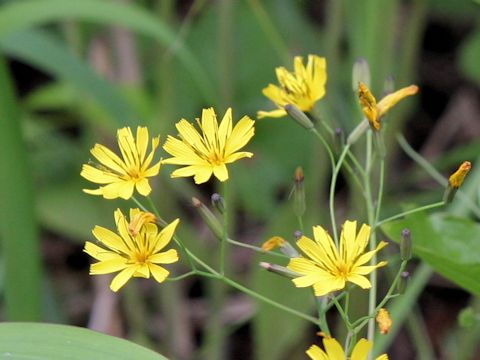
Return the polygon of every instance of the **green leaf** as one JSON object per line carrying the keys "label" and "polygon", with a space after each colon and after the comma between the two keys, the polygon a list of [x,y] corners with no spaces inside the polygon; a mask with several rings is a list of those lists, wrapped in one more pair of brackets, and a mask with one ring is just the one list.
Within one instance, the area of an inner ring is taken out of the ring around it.
{"label": "green leaf", "polygon": [[392,239],[398,242],[403,228],[411,229],[413,248],[414,253],[431,266],[439,273],[474,294],[480,295],[480,241],[480,225],[468,219],[456,217],[443,213],[428,215],[424,213],[418,213],[414,216],[410,216],[403,220],[383,225],[382,229]]}
{"label": "green leaf", "polygon": [[0,55],[0,129],[0,142],[2,146],[0,153],[0,165],[1,169],[0,182],[0,240],[5,272],[5,313],[7,319],[19,321],[23,320],[34,321],[40,319],[40,289],[41,275],[40,252],[38,237],[38,230],[33,208],[33,187],[31,174],[28,164],[28,157],[21,131],[19,112],[10,76],[4,59]]}
{"label": "green leaf", "polygon": [[194,55],[181,43],[176,43],[176,36],[162,21],[136,6],[114,1],[94,0],[71,1],[57,0],[27,0],[16,2],[12,2],[0,8],[0,39],[24,29],[61,20],[70,19],[83,20],[105,25],[122,25],[144,35],[152,37],[166,46],[175,46],[175,54],[191,75],[199,90],[203,95],[205,100],[213,104],[216,98],[211,81]]}
{"label": "green leaf", "polygon": [[62,325],[31,323],[2,323],[0,327],[0,353],[2,357],[13,359],[43,359],[48,360],[53,359],[60,360],[64,359],[73,360],[97,359],[108,360],[132,359],[153,360],[165,360],[165,357],[150,350],[142,347],[129,341],[82,328]]}

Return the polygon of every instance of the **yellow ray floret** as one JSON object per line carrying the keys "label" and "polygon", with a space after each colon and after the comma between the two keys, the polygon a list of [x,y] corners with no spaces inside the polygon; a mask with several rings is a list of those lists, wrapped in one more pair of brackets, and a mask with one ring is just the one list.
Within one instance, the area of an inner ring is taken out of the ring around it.
{"label": "yellow ray floret", "polygon": [[[91,265],[90,274],[95,275],[119,272],[114,278],[110,285],[111,290],[116,292],[132,277],[138,277],[149,278],[151,274],[155,280],[160,283],[164,281],[169,274],[168,270],[158,264],[169,264],[178,261],[178,255],[176,249],[170,249],[166,251],[161,251],[169,244],[180,219],[175,220],[160,231],[155,223],[147,222],[134,235],[129,229],[129,222],[119,208],[114,213],[117,229],[117,233],[105,228],[97,226],[91,231],[101,246],[86,241],[84,251],[99,261]],[[134,218],[144,217],[139,209],[130,209],[130,224]]]}
{"label": "yellow ray floret", "polygon": [[[341,345],[333,338],[327,337],[323,339],[323,343],[325,350],[320,349],[317,345],[312,345],[306,352],[311,360],[346,360],[347,357]],[[362,338],[357,343],[353,349],[351,356],[347,359],[354,360],[366,360],[371,349],[373,344],[369,341]],[[388,360],[388,356],[384,354],[376,358],[376,360]]]}
{"label": "yellow ray floret", "polygon": [[468,161],[464,161],[459,167],[456,172],[452,174],[449,178],[449,186],[455,189],[458,189],[462,185],[472,166],[470,162]]}
{"label": "yellow ray floret", "polygon": [[382,98],[378,103],[368,87],[360,81],[358,89],[358,96],[363,113],[368,120],[372,128],[378,131],[381,129],[381,119],[389,110],[393,106],[406,97],[416,94],[418,92],[418,88],[416,85],[412,85],[405,87]]}
{"label": "yellow ray floret", "polygon": [[147,156],[147,151],[149,140],[149,135],[147,127],[138,127],[135,139],[130,128],[127,127],[117,130],[117,139],[121,154],[121,158],[116,154],[103,145],[97,144],[91,150],[91,154],[95,157],[99,164],[92,165],[88,164],[84,164],[80,175],[91,182],[102,185],[97,189],[84,189],[84,192],[95,195],[101,195],[107,199],[114,199],[119,197],[124,199],[128,199],[132,196],[135,188],[142,195],[146,196],[150,194],[151,188],[147,178],[158,175],[160,168],[160,161],[151,166],[155,152],[159,144],[159,137],[152,138],[151,149]]}
{"label": "yellow ray floret", "polygon": [[301,276],[292,280],[297,287],[304,287],[313,286],[316,297],[345,288],[347,282],[352,282],[363,288],[370,288],[371,284],[366,276],[377,268],[386,265],[385,261],[372,265],[366,265],[372,258],[375,253],[388,244],[382,241],[373,251],[365,252],[370,236],[370,226],[364,224],[357,235],[356,230],[356,221],[345,221],[340,239],[340,250],[336,247],[334,242],[326,230],[319,226],[313,227],[314,240],[302,236],[297,242],[298,246],[306,256],[291,259],[287,267]]}
{"label": "yellow ray floret", "polygon": [[325,86],[327,78],[326,69],[326,59],[315,55],[309,55],[306,67],[303,63],[303,57],[297,56],[294,59],[294,73],[290,72],[283,67],[276,68],[276,74],[280,86],[270,84],[262,90],[263,94],[276,104],[278,109],[271,111],[260,111],[256,114],[258,118],[269,117],[281,117],[287,115],[284,107],[288,104],[292,104],[301,110],[305,112],[312,110],[316,102],[322,98],[325,94]]}
{"label": "yellow ray floret", "polygon": [[250,152],[237,151],[246,145],[254,135],[254,121],[245,115],[232,129],[232,111],[229,107],[219,125],[213,108],[209,108],[202,111],[201,120],[196,120],[201,131],[199,133],[194,125],[183,119],[176,124],[180,140],[169,135],[163,149],[173,157],[161,161],[165,164],[185,165],[183,167],[174,171],[170,177],[194,177],[195,183],[200,184],[209,180],[212,174],[221,181],[226,181],[229,177],[226,165],[244,157],[250,158],[254,155]]}

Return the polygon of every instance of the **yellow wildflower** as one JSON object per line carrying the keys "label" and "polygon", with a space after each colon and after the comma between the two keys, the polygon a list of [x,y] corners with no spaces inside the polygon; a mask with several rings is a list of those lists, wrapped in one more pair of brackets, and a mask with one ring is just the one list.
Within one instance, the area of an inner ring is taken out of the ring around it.
{"label": "yellow wildflower", "polygon": [[176,124],[180,139],[169,136],[163,147],[172,157],[162,161],[166,164],[186,165],[172,173],[170,177],[185,177],[194,176],[195,183],[200,184],[209,180],[212,174],[222,182],[227,180],[229,176],[226,165],[244,157],[250,158],[254,155],[249,152],[239,152],[238,150],[245,146],[254,134],[254,121],[245,115],[232,129],[232,111],[229,107],[219,125],[213,108],[203,109],[201,121],[197,118],[197,123],[202,133],[201,135],[190,122],[184,119]]}
{"label": "yellow wildflower", "polygon": [[[168,245],[179,222],[179,218],[175,220],[160,231],[155,223],[146,223],[135,236],[129,232],[129,222],[119,208],[114,213],[118,234],[99,226],[95,226],[92,233],[102,246],[87,241],[83,250],[98,261],[90,266],[90,275],[106,274],[121,271],[115,277],[110,285],[111,290],[117,291],[132,277],[138,277],[149,278],[151,274],[157,282],[162,283],[170,272],[157,264],[169,264],[178,261],[178,253],[174,248],[161,253],[164,247]],[[130,220],[134,219],[139,213],[139,209],[131,209],[130,214]]]}
{"label": "yellow wildflower", "polygon": [[147,149],[149,141],[149,135],[147,127],[138,127],[135,139],[130,128],[126,127],[117,131],[117,140],[123,158],[121,158],[113,152],[103,145],[97,144],[91,149],[91,154],[97,159],[100,164],[93,166],[88,164],[84,164],[80,175],[90,181],[102,185],[97,189],[84,189],[83,191],[89,194],[100,195],[107,199],[114,199],[120,197],[124,199],[128,199],[133,195],[134,187],[142,195],[146,196],[150,194],[151,190],[148,177],[156,176],[159,172],[160,168],[160,161],[151,166],[155,151],[159,144],[159,137],[152,138],[152,147],[150,152],[147,156]]}
{"label": "yellow wildflower", "polygon": [[377,131],[381,129],[381,119],[383,115],[388,112],[390,108],[406,97],[416,94],[419,88],[415,85],[411,85],[403,88],[382,98],[378,103],[373,95],[366,85],[361,82],[360,81],[358,89],[358,96],[363,112],[373,129],[377,130]]}
{"label": "yellow wildflower", "polygon": [[384,308],[381,308],[378,312],[376,318],[377,323],[379,327],[380,333],[383,335],[388,334],[392,325],[393,325],[393,322],[388,311]]}
{"label": "yellow wildflower", "polygon": [[308,258],[300,257],[291,259],[287,268],[301,275],[292,280],[297,287],[304,287],[313,286],[316,296],[321,296],[337,290],[343,289],[348,281],[356,284],[362,288],[371,288],[371,283],[365,276],[379,267],[386,265],[385,261],[369,266],[363,265],[369,262],[375,253],[388,244],[382,241],[373,251],[365,252],[370,236],[370,226],[363,224],[358,234],[356,232],[357,221],[345,221],[340,238],[340,250],[329,235],[321,226],[312,227],[315,241],[303,236],[297,241],[297,245]]}
{"label": "yellow wildflower", "polygon": [[286,242],[283,238],[278,236],[274,236],[263,243],[261,247],[263,251],[270,251],[278,247],[282,247]]}
{"label": "yellow wildflower", "polygon": [[297,55],[294,59],[294,74],[283,67],[276,67],[276,75],[281,87],[271,84],[262,90],[263,94],[271,100],[277,105],[278,109],[271,111],[259,111],[257,114],[258,118],[269,117],[284,117],[287,113],[284,108],[287,104],[293,104],[301,110],[307,112],[312,110],[316,102],[322,98],[325,94],[325,86],[327,78],[326,69],[326,62],[325,58],[314,55],[309,55],[306,68],[303,63],[303,57]]}
{"label": "yellow wildflower", "polygon": [[456,172],[452,174],[449,178],[449,185],[453,188],[457,189],[462,185],[464,180],[469,172],[471,168],[471,163],[468,161],[464,161],[460,166]]}
{"label": "yellow wildflower", "polygon": [[[323,340],[325,351],[321,349],[316,345],[312,345],[306,352],[311,360],[348,360],[346,355],[340,344],[333,338],[325,337]],[[351,356],[348,359],[351,360],[367,360],[368,354],[372,347],[372,342],[362,338],[357,343],[353,349]],[[388,356],[384,354],[376,358],[376,360],[388,360]]]}

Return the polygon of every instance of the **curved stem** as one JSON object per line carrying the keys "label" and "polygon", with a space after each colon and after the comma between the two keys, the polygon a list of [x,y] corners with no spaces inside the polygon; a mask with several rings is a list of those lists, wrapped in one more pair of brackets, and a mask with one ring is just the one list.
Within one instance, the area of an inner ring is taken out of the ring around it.
{"label": "curved stem", "polygon": [[374,226],[376,228],[383,224],[403,217],[414,213],[431,209],[444,206],[446,202],[442,201],[439,202],[427,205],[413,209],[400,213],[390,217],[377,222]]}
{"label": "curved stem", "polygon": [[335,210],[334,199],[336,183],[343,161],[350,148],[350,145],[346,145],[343,150],[339,158],[337,163],[334,167],[330,186],[329,199],[329,204],[330,216],[332,227],[332,231],[337,249],[338,247],[338,238],[336,225],[335,214]]}

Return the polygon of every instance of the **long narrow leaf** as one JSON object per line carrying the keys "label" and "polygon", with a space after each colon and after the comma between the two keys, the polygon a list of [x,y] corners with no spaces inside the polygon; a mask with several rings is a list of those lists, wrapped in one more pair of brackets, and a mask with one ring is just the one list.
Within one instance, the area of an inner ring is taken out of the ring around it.
{"label": "long narrow leaf", "polygon": [[0,220],[0,239],[2,243],[2,254],[5,266],[5,291],[6,317],[10,320],[40,320],[40,285],[41,277],[40,254],[36,222],[34,217],[32,184],[28,166],[27,156],[20,127],[19,114],[11,81],[5,60],[0,57],[0,143],[2,147],[0,151]]}
{"label": "long narrow leaf", "polygon": [[213,104],[215,103],[215,96],[212,84],[201,65],[192,53],[182,43],[176,43],[176,38],[174,34],[162,21],[136,6],[111,1],[99,0],[68,1],[62,0],[26,0],[19,2],[12,2],[0,8],[0,39],[12,33],[39,25],[69,18],[88,21],[101,24],[111,24],[122,25],[144,35],[152,37],[166,46],[175,46],[175,53],[191,74],[199,89],[206,100]]}
{"label": "long narrow leaf", "polygon": [[56,38],[45,31],[37,30],[23,30],[1,38],[0,36],[0,46],[4,53],[24,61],[55,77],[61,78],[70,82],[79,89],[88,94],[111,115],[113,119],[120,123],[115,125],[126,125],[137,119],[135,112],[122,97],[114,87],[94,72],[88,65],[78,58],[65,46]]}

